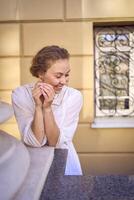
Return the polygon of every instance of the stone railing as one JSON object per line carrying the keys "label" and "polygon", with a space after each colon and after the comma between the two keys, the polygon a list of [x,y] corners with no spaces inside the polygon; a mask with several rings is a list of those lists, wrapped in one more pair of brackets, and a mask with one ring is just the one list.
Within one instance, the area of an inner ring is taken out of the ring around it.
{"label": "stone railing", "polygon": [[[5,200],[20,200],[24,199],[27,200],[31,199],[34,200],[38,200],[40,196],[43,187],[45,183],[46,178],[53,160],[54,154],[54,148],[46,146],[41,148],[33,148],[25,146],[23,143],[4,131],[0,130],[0,199]],[[2,123],[9,119],[13,115],[13,111],[12,106],[8,104],[0,101],[0,123]]]}

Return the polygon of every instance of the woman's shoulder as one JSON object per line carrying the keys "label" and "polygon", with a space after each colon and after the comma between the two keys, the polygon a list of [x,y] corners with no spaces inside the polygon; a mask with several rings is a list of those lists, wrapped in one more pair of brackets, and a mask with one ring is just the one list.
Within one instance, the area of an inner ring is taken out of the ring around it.
{"label": "woman's shoulder", "polygon": [[33,104],[32,94],[32,90],[34,85],[32,84],[27,84],[20,86],[16,88],[12,91],[12,96],[11,94],[12,100],[12,102],[16,104],[19,104],[25,106],[27,105],[28,106]]}
{"label": "woman's shoulder", "polygon": [[32,94],[32,90],[34,86],[34,84],[33,84],[29,83],[31,84],[26,84],[18,87],[13,90],[12,93],[12,99],[17,99],[23,101],[25,101],[25,99],[31,99]]}
{"label": "woman's shoulder", "polygon": [[75,108],[81,108],[83,104],[83,97],[81,92],[77,89],[70,87],[67,86],[65,89],[66,89],[66,93],[64,97],[64,103],[70,107],[71,105],[71,107],[73,106]]}
{"label": "woman's shoulder", "polygon": [[79,90],[72,87],[66,86],[65,90],[66,88],[66,94],[69,98],[70,96],[70,99],[74,98],[81,99],[82,101],[83,97],[82,94]]}
{"label": "woman's shoulder", "polygon": [[81,91],[72,87],[66,86],[66,91],[67,91],[69,95],[77,95],[82,96],[81,92],[79,92]]}
{"label": "woman's shoulder", "polygon": [[29,91],[33,91],[32,90],[34,86],[34,83],[28,83],[30,84],[26,84],[21,86],[16,87],[13,91],[13,93],[22,93],[20,92],[24,93]]}

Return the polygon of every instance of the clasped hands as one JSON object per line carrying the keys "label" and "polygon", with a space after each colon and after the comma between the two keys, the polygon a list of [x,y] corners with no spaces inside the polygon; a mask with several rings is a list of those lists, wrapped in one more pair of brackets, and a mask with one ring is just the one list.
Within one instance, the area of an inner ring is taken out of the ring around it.
{"label": "clasped hands", "polygon": [[40,106],[46,108],[50,107],[54,98],[55,94],[55,92],[52,85],[51,85],[47,83],[41,82],[37,82],[35,85],[34,89],[33,89],[32,93],[36,106]]}

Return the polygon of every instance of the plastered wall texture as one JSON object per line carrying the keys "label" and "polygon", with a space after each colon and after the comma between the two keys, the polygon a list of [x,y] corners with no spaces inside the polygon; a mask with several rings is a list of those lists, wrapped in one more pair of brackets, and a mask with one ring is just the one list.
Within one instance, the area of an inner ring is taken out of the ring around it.
{"label": "plastered wall texture", "polygon": [[[80,119],[77,131],[74,140],[75,145],[78,152],[82,164],[83,170],[85,174],[112,174],[110,173],[130,174],[134,172],[133,166],[134,164],[134,129],[107,129],[94,129],[90,127],[94,119],[94,62],[93,39],[93,27],[94,23],[111,23],[134,22],[134,0],[78,0],[25,0],[21,1],[17,0],[0,0],[0,98],[4,101],[11,103],[11,99],[10,96],[13,89],[18,86],[33,81],[37,81],[29,74],[29,68],[32,57],[39,49],[46,45],[56,44],[64,47],[68,49],[71,55],[70,61],[71,65],[70,86],[77,88],[82,92],[84,100],[84,104],[80,115]],[[4,130],[18,138],[20,137],[16,122],[14,117],[5,123],[1,125],[0,128]]]}

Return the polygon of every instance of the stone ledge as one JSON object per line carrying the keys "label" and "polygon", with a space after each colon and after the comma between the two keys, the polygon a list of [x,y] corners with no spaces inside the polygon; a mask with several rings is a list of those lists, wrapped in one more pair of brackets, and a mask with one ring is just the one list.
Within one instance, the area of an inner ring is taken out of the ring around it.
{"label": "stone ledge", "polygon": [[22,185],[20,190],[18,192],[14,197],[14,200],[38,200],[41,194],[41,192],[45,183],[47,176],[48,173],[53,160],[54,154],[54,148],[45,146],[46,147],[38,148],[33,148],[29,147],[27,148],[29,152],[31,161],[30,164],[29,170],[27,176]]}
{"label": "stone ledge", "polygon": [[17,191],[18,191],[21,186],[22,182],[23,182],[27,175],[28,170],[30,165],[30,157],[28,152],[25,146],[18,140],[12,136],[3,131],[0,130],[0,198],[4,200],[7,200],[12,199],[12,198]]}
{"label": "stone ledge", "polygon": [[53,160],[54,154],[54,147],[51,147],[45,146],[41,148],[36,148],[26,147],[22,142],[18,140],[14,137],[1,130],[0,131],[0,199],[7,200],[11,199],[16,200],[38,200],[41,194],[42,189],[44,184],[51,165]]}

